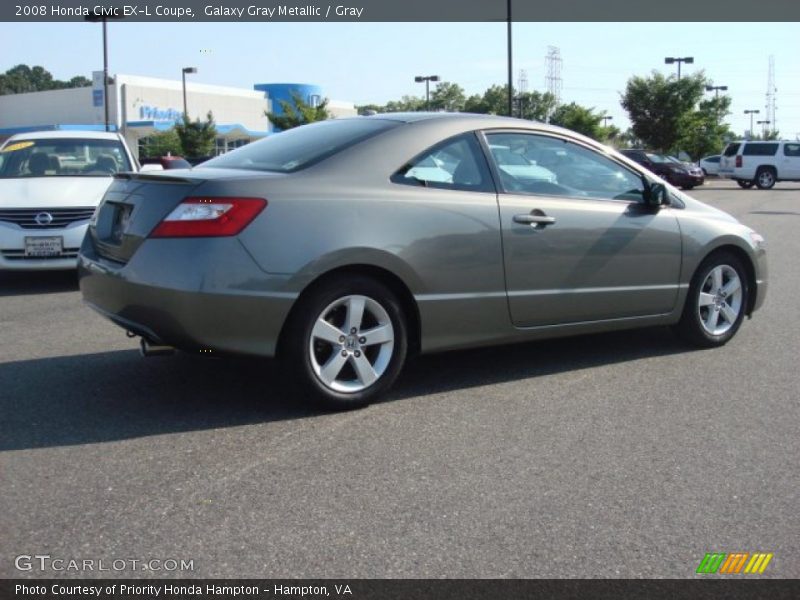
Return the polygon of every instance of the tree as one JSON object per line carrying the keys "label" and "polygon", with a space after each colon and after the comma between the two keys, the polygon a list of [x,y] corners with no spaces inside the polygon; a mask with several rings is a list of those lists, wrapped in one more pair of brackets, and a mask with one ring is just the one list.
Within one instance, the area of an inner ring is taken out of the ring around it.
{"label": "tree", "polygon": [[425,105],[425,101],[423,98],[414,96],[405,95],[398,101],[391,101],[386,104],[383,112],[413,112],[423,110]]}
{"label": "tree", "polygon": [[291,95],[292,101],[279,100],[279,104],[282,110],[282,114],[266,111],[265,114],[277,130],[287,130],[302,125],[331,118],[331,113],[327,110],[328,98],[324,99],[319,105],[313,106],[304,101],[301,95],[295,91],[291,91]]}
{"label": "tree", "polygon": [[466,100],[463,88],[457,84],[448,82],[440,82],[431,95],[430,110],[440,110],[452,112],[459,112],[464,110]]}
{"label": "tree", "polygon": [[74,77],[68,81],[55,80],[47,70],[40,66],[30,67],[24,64],[19,64],[0,75],[0,95],[4,95],[61,89],[91,86],[91,81],[85,77],[81,76]]}
{"label": "tree", "polygon": [[723,123],[724,117],[728,115],[731,99],[727,96],[700,101],[696,109],[684,113],[678,121],[678,138],[672,150],[674,154],[679,149],[690,155],[694,161],[706,155],[719,153],[723,148],[726,140],[735,137],[727,124]]}
{"label": "tree", "polygon": [[595,113],[593,108],[589,108],[573,103],[567,104],[563,104],[557,107],[550,118],[550,123],[556,125],[569,129],[597,140],[603,139],[606,128],[601,126],[603,115]]}
{"label": "tree", "polygon": [[[183,151],[180,139],[175,128],[172,128],[166,131],[154,133],[146,138],[145,142],[140,149],[140,154],[143,158],[167,156],[168,155],[182,155]],[[197,156],[203,156],[209,153],[196,155]]]}
{"label": "tree", "polygon": [[622,105],[628,112],[634,134],[649,147],[662,152],[667,152],[674,148],[681,136],[681,123],[687,119],[686,115],[692,112],[702,97],[705,86],[710,83],[702,72],[684,77],[678,81],[674,76],[667,77],[654,71],[650,78],[635,76],[628,80],[626,88],[621,100]]}
{"label": "tree", "polygon": [[217,136],[217,132],[212,113],[209,110],[205,122],[198,119],[192,121],[185,115],[182,121],[177,121],[174,128],[176,134],[180,141],[180,145],[183,156],[194,158],[208,156],[213,152],[215,141]]}
{"label": "tree", "polygon": [[[557,99],[551,92],[542,92],[532,91],[518,94],[515,99],[515,116],[521,118],[530,120],[545,121],[548,115],[553,113],[557,106]],[[506,85],[504,89],[508,89]]]}

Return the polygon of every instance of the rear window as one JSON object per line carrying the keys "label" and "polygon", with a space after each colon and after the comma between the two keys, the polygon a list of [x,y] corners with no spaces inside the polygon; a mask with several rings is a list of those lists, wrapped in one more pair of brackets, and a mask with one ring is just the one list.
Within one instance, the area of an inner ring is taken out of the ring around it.
{"label": "rear window", "polygon": [[288,173],[302,169],[327,158],[345,149],[399,125],[397,121],[383,120],[363,117],[343,120],[330,120],[309,124],[271,135],[264,139],[202,163],[201,168],[227,168]]}
{"label": "rear window", "polygon": [[727,157],[731,157],[736,155],[740,147],[740,143],[732,143],[727,145],[723,153],[723,155]]}
{"label": "rear window", "polygon": [[778,143],[747,143],[742,153],[745,156],[773,156],[776,154],[778,147]]}
{"label": "rear window", "polygon": [[800,143],[786,143],[784,146],[784,156],[800,157]]}

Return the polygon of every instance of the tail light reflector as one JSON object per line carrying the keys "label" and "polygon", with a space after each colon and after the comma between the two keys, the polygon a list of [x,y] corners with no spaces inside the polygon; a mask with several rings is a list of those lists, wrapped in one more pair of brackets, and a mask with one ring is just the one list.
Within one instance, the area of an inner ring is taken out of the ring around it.
{"label": "tail light reflector", "polygon": [[262,198],[198,197],[190,197],[185,199],[156,226],[149,236],[153,238],[178,237],[221,237],[238,235],[267,206],[267,200]]}

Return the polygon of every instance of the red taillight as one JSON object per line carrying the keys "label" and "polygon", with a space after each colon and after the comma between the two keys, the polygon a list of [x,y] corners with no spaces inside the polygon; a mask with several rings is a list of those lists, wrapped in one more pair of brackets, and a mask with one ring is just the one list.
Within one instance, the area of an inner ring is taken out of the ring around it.
{"label": "red taillight", "polygon": [[266,206],[267,200],[260,198],[198,197],[191,197],[185,199],[151,231],[150,237],[217,237],[238,235]]}
{"label": "red taillight", "polygon": [[737,168],[741,168],[743,164],[742,157],[741,155],[737,155],[735,161],[735,165]]}

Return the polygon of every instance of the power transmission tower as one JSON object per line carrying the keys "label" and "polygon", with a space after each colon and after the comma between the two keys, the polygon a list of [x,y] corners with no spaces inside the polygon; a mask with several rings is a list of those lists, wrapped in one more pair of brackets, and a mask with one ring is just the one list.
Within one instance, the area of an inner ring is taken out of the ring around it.
{"label": "power transmission tower", "polygon": [[[545,80],[546,90],[555,97],[557,107],[561,102],[561,94],[563,82],[561,75],[562,61],[559,48],[554,46],[548,46],[548,51],[545,58],[546,66],[546,71]],[[549,122],[551,114],[547,113],[546,122]]]}
{"label": "power transmission tower", "polygon": [[772,131],[777,131],[776,116],[776,95],[777,89],[775,83],[775,79],[774,56],[770,54],[769,59],[768,78],[766,96],[766,115],[767,127]]}
{"label": "power transmission tower", "polygon": [[520,69],[517,84],[517,116],[520,118],[525,118],[524,108],[525,110],[524,101],[524,97],[528,90],[528,79],[526,69]]}

